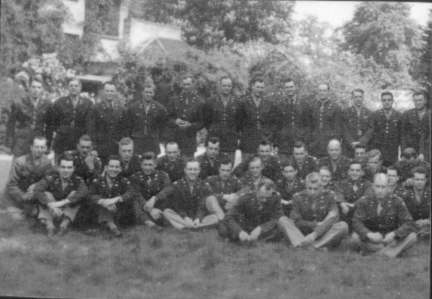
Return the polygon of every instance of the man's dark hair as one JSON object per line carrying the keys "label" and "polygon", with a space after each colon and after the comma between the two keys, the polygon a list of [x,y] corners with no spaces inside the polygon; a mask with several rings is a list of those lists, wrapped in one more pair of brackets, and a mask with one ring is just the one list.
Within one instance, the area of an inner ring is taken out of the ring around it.
{"label": "man's dark hair", "polygon": [[393,93],[389,91],[385,91],[381,93],[381,99],[386,95],[392,96],[391,97],[393,100],[394,98]]}
{"label": "man's dark hair", "polygon": [[115,83],[116,82],[111,81],[107,81],[102,84],[103,89],[106,85],[114,85],[112,86],[117,87]]}
{"label": "man's dark hair", "polygon": [[417,158],[417,153],[415,149],[411,147],[408,147],[406,148],[402,151],[401,156],[402,157],[406,159]]}
{"label": "man's dark hair", "polygon": [[390,166],[386,168],[386,172],[387,174],[389,170],[392,171],[396,171],[396,172],[399,177],[399,171],[397,167],[393,166]]}
{"label": "man's dark hair", "polygon": [[186,158],[185,164],[185,168],[187,167],[188,163],[190,163],[197,162],[201,168],[201,163],[195,158],[188,158],[187,160]]}
{"label": "man's dark hair", "polygon": [[261,146],[272,146],[272,143],[267,139],[262,139],[259,144],[258,147],[259,148]]}
{"label": "man's dark hair", "polygon": [[220,77],[219,82],[221,82],[226,79],[229,79],[232,83],[233,81],[233,79],[228,75],[224,75]]}
{"label": "man's dark hair", "polygon": [[349,162],[349,167],[351,167],[351,165],[360,165],[360,166],[363,170],[363,162],[357,159],[354,159]]}
{"label": "man's dark hair", "polygon": [[359,143],[361,144],[357,144],[354,146],[354,150],[357,149],[362,149],[366,150],[367,149],[366,145]]}
{"label": "man's dark hair", "polygon": [[290,77],[284,77],[281,79],[281,83],[284,84],[290,82],[294,82],[295,84],[295,81]]}
{"label": "man's dark hair", "polygon": [[249,85],[252,86],[257,82],[260,82],[265,83],[264,77],[260,75],[257,75],[255,76],[250,80]]}
{"label": "man's dark hair", "polygon": [[111,161],[117,161],[121,162],[121,159],[119,155],[109,155],[107,161],[109,165],[110,160]]}
{"label": "man's dark hair", "polygon": [[304,142],[300,141],[296,141],[293,146],[295,148],[304,148],[306,151],[306,146]]}
{"label": "man's dark hair", "polygon": [[281,168],[282,170],[289,166],[294,167],[292,168],[297,169],[294,161],[290,159],[283,159],[281,162]]}
{"label": "man's dark hair", "polygon": [[78,143],[82,141],[91,142],[92,142],[92,140],[90,136],[86,134],[82,135],[79,139]]}
{"label": "man's dark hair", "polygon": [[41,135],[37,135],[33,137],[32,141],[32,145],[33,145],[35,140],[44,140],[47,146],[48,141],[46,137]]}
{"label": "man's dark hair", "polygon": [[70,162],[71,161],[75,167],[74,157],[73,156],[73,152],[71,151],[66,151],[59,157],[58,161],[58,165],[62,164],[61,163],[61,161],[66,161]]}
{"label": "man's dark hair", "polygon": [[364,95],[364,90],[360,88],[357,88],[352,91],[352,95],[354,95],[355,92],[362,93],[360,94]]}
{"label": "man's dark hair", "polygon": [[143,153],[141,161],[147,160],[151,160],[155,161],[157,157],[156,156],[154,152],[146,152],[144,153]]}
{"label": "man's dark hair", "polygon": [[226,165],[231,164],[232,166],[233,162],[228,155],[225,154],[221,156],[220,161],[220,165]]}
{"label": "man's dark hair", "polygon": [[411,171],[413,177],[415,173],[424,174],[426,177],[428,174],[426,168],[422,166],[416,166],[418,167],[414,167]]}
{"label": "man's dark hair", "polygon": [[208,138],[206,141],[205,145],[208,146],[209,144],[210,143],[214,144],[219,143],[220,145],[220,141],[219,137],[215,136],[211,136],[213,137]]}

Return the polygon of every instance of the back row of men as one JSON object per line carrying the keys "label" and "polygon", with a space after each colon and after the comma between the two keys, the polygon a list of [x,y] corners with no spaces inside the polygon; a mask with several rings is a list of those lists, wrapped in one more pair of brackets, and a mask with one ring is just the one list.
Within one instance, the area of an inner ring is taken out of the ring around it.
{"label": "back row of men", "polygon": [[383,156],[377,148],[366,153],[365,146],[357,145],[355,160],[342,156],[342,146],[339,140],[331,139],[327,146],[327,156],[318,160],[308,154],[304,142],[295,142],[291,158],[280,160],[272,154],[271,144],[265,141],[259,144],[257,153],[235,167],[229,156],[221,153],[221,142],[216,136],[208,139],[206,153],[196,158],[183,159],[177,142],[167,142],[166,155],[158,159],[153,151],[135,156],[133,140],[127,137],[120,139],[118,154],[108,156],[105,168],[92,150],[92,141],[87,134],[79,139],[77,150],[64,152],[57,160],[57,166],[53,167],[47,156],[47,138],[34,137],[30,153],[14,160],[6,192],[12,202],[28,216],[39,220],[52,236],[58,228],[58,234],[64,234],[81,213],[81,219],[95,220],[116,236],[120,236],[119,224],[143,224],[149,226],[171,226],[178,229],[201,229],[217,225],[221,236],[235,241],[248,242],[260,239],[274,240],[284,236],[295,246],[313,246],[317,248],[337,245],[351,232],[351,244],[367,250],[377,251],[391,257],[397,256],[417,240],[418,235],[428,235],[430,223],[430,187],[427,183],[430,170],[428,163],[418,159],[413,148],[406,149],[401,160],[386,169],[383,165]]}
{"label": "back row of men", "polygon": [[195,91],[193,77],[186,75],[182,80],[182,92],[163,100],[164,104],[154,100],[155,88],[151,80],[145,82],[142,97],[124,105],[116,100],[116,86],[110,82],[104,83],[102,100],[94,105],[89,99],[80,97],[81,82],[73,78],[69,83],[69,94],[51,103],[42,99],[42,83],[36,80],[31,81],[29,96],[12,104],[7,127],[7,143],[17,157],[27,152],[33,137],[37,135],[45,136],[57,155],[74,148],[81,135],[90,135],[94,143],[94,147],[105,164],[108,156],[116,153],[118,142],[123,136],[133,138],[137,154],[149,151],[159,154],[160,145],[172,140],[177,142],[185,156],[192,157],[197,147],[197,132],[206,127],[210,135],[218,137],[221,142],[221,151],[231,155],[239,148],[245,157],[253,154],[262,139],[270,141],[281,156],[289,156],[296,141],[303,141],[313,156],[320,158],[326,154],[329,139],[338,139],[342,143],[344,155],[352,158],[355,146],[360,145],[366,146],[367,150],[376,149],[381,151],[386,166],[393,164],[398,160],[398,149],[414,148],[422,160],[429,161],[430,133],[430,112],[425,95],[419,91],[412,96],[416,107],[401,114],[393,108],[393,94],[387,91],[381,94],[382,108],[373,113],[364,107],[364,92],[360,88],[352,91],[352,106],[343,112],[331,96],[328,84],[319,84],[317,97],[312,103],[297,97],[296,83],[291,79],[285,79],[282,90],[268,96],[264,94],[265,82],[259,75],[252,79],[248,93],[238,99],[233,93],[232,79],[223,76],[219,82],[219,93],[205,100]]}

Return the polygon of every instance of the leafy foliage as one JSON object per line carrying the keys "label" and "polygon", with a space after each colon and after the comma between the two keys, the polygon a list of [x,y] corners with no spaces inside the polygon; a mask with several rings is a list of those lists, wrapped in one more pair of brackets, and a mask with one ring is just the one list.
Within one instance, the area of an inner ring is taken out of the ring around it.
{"label": "leafy foliage", "polygon": [[188,43],[202,49],[208,49],[221,46],[235,42],[239,42],[243,43],[248,41],[261,39],[267,42],[276,43],[289,38],[291,26],[291,15],[293,11],[294,2],[290,1],[260,1],[238,0],[223,0],[219,1],[211,0],[191,0],[175,1],[173,0],[165,1],[150,0],[142,4],[143,15],[153,21],[160,22],[176,22],[181,24],[184,37]]}
{"label": "leafy foliage", "polygon": [[0,46],[0,60],[3,65],[3,69],[16,67],[22,62],[34,55],[39,55],[56,51],[60,45],[63,39],[63,34],[61,26],[67,16],[67,12],[61,1],[57,0],[18,0],[16,1],[1,1]]}
{"label": "leafy foliage", "polygon": [[410,7],[408,3],[365,2],[358,5],[355,11],[353,19],[341,28],[346,41],[342,44],[343,48],[352,51],[353,53],[360,54],[366,58],[372,58],[377,63],[396,72],[406,72],[410,70],[413,62],[412,55],[416,56],[421,46],[421,34],[420,27],[413,22],[409,17],[410,11]]}
{"label": "leafy foliage", "polygon": [[432,9],[429,13],[429,21],[426,29],[425,29],[423,37],[424,43],[421,59],[421,64],[419,65],[420,69],[420,81],[426,88],[431,96],[432,92]]}

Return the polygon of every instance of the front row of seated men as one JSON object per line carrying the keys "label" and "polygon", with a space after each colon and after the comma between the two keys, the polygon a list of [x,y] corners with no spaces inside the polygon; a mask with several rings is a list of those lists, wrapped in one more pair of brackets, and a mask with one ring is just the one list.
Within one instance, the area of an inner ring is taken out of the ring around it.
{"label": "front row of seated men", "polygon": [[[98,166],[98,159],[87,145],[88,138],[83,135],[78,144],[78,154],[68,151],[58,158],[57,167],[53,167],[46,155],[46,140],[43,136],[34,138],[30,154],[17,158],[12,168],[7,190],[10,199],[29,216],[36,217],[45,227],[49,235],[66,233],[78,214],[94,210],[98,222],[116,236],[122,236],[118,225],[129,224],[143,224],[149,226],[160,226],[169,225],[177,229],[199,229],[218,226],[219,235],[233,241],[248,242],[259,240],[276,240],[284,237],[294,246],[312,246],[316,248],[337,246],[346,236],[351,246],[367,251],[376,251],[390,257],[397,256],[416,241],[417,235],[424,236],[429,230],[430,189],[427,185],[427,171],[422,167],[416,167],[404,186],[398,186],[398,169],[394,167],[374,172],[372,183],[363,178],[365,164],[362,160],[345,161],[346,175],[338,171],[339,181],[332,180],[335,166],[340,166],[337,148],[341,146],[332,140],[329,144],[329,160],[305,176],[304,180],[298,176],[299,166],[309,156],[301,154],[301,144],[294,148],[294,156],[280,164],[280,174],[269,172],[274,180],[262,175],[271,160],[262,148],[261,155],[256,155],[247,161],[247,170],[240,178],[236,178],[231,159],[225,156],[217,160],[217,174],[203,179],[200,175],[202,159],[181,160],[177,144],[167,144],[167,156],[161,161],[151,152],[138,156],[133,154],[133,144],[130,139],[122,140],[119,145],[119,155],[109,156],[104,170],[99,175],[95,170]],[[169,174],[177,172],[180,164],[184,167],[182,177],[173,182]]]}

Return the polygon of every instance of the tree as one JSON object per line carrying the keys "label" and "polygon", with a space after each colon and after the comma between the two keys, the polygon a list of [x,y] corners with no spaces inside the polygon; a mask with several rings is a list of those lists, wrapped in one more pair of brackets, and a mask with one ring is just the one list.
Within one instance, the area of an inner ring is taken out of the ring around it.
{"label": "tree", "polygon": [[421,58],[420,60],[421,62],[419,66],[420,70],[420,80],[421,82],[429,92],[429,96],[431,96],[432,88],[432,10],[430,10],[429,15],[429,20],[423,36],[424,44]]}
{"label": "tree", "polygon": [[356,54],[360,54],[366,58],[372,58],[377,63],[396,72],[406,72],[411,71],[414,62],[413,57],[418,57],[418,51],[421,46],[420,27],[414,21],[409,18],[410,12],[410,5],[405,3],[365,2],[358,5],[355,11],[353,19],[342,27],[342,31],[345,38],[342,48],[347,49]]}
{"label": "tree", "polygon": [[261,39],[267,42],[274,43],[281,41],[286,40],[290,37],[291,25],[291,17],[294,5],[294,1],[261,1],[239,0],[184,0],[180,1],[170,0],[166,1],[150,0],[140,4],[142,15],[150,20],[158,22],[176,22],[181,25],[183,34],[188,43],[202,49],[218,48],[228,43],[237,42],[243,43],[248,41]]}
{"label": "tree", "polygon": [[9,1],[1,0],[0,37],[0,60],[3,65],[3,70],[18,66],[22,62],[34,55],[39,55],[56,51],[63,39],[62,25],[67,15],[67,11],[61,1],[57,0],[23,0]]}

